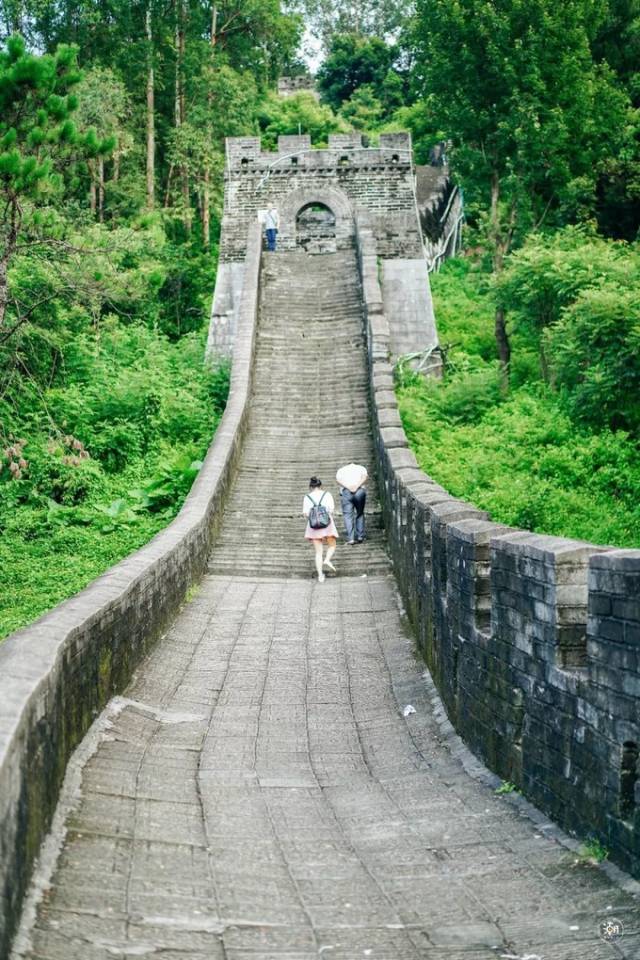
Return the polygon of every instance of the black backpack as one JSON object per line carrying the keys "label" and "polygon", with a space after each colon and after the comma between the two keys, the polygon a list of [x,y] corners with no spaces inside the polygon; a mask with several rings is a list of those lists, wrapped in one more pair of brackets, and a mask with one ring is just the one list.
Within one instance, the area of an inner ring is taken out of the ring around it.
{"label": "black backpack", "polygon": [[308,518],[309,524],[312,529],[322,529],[328,527],[331,521],[331,518],[328,509],[322,505],[322,501],[326,492],[322,494],[319,502],[316,504],[311,497],[307,495],[312,502],[312,506],[309,512]]}

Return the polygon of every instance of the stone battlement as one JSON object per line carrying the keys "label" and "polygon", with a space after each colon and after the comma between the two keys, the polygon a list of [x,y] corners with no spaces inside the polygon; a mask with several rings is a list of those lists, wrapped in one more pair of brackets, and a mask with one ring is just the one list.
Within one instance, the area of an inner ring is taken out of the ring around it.
{"label": "stone battlement", "polygon": [[297,172],[301,169],[314,170],[325,169],[329,171],[351,166],[368,167],[379,165],[401,165],[412,168],[412,148],[410,133],[381,134],[379,147],[366,147],[362,134],[355,133],[329,134],[327,148],[313,148],[309,134],[279,136],[277,151],[263,151],[260,137],[248,137],[226,138],[226,164],[228,173],[265,173],[275,164],[287,159],[291,162],[287,167],[284,162],[278,174]]}

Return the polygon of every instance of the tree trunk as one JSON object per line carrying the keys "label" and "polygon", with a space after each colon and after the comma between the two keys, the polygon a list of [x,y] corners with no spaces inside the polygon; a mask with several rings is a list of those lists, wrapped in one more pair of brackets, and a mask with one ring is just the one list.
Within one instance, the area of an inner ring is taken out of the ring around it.
{"label": "tree trunk", "polygon": [[152,16],[151,11],[151,0],[148,0],[146,15],[147,67],[146,108],[147,113],[146,156],[146,182],[147,208],[153,209],[155,202],[155,84],[153,50]]}
{"label": "tree trunk", "polygon": [[104,205],[105,191],[104,168],[104,159],[101,155],[98,159],[98,214],[100,223],[104,223]]}
{"label": "tree trunk", "polygon": [[169,206],[170,197],[172,181],[173,181],[174,165],[172,162],[169,167],[167,178],[167,182],[164,200],[164,206],[165,208]]}
{"label": "tree trunk", "polygon": [[498,348],[499,358],[508,383],[508,369],[511,357],[511,349],[506,326],[506,320],[504,308],[497,306],[495,316],[495,335]]}
{"label": "tree trunk", "polygon": [[[503,270],[504,257],[509,241],[502,237],[500,227],[499,201],[500,197],[500,183],[498,173],[494,170],[491,183],[490,231],[493,248],[493,269],[495,274],[499,274]],[[511,349],[506,324],[505,309],[499,305],[495,312],[495,336],[501,368],[501,385],[503,394],[509,391],[509,368],[511,356]]]}
{"label": "tree trunk", "polygon": [[23,32],[23,3],[21,2],[16,3],[12,18],[12,32],[22,34]]}
{"label": "tree trunk", "polygon": [[8,267],[10,256],[7,249],[0,260],[0,331],[2,330],[8,302]]}
{"label": "tree trunk", "polygon": [[202,214],[203,244],[205,250],[209,250],[210,246],[210,173],[208,165],[206,165],[203,174]]}
{"label": "tree trunk", "polygon": [[[175,44],[176,48],[175,104],[175,129],[179,131],[185,121],[184,61],[185,57],[185,40],[186,18],[185,0],[176,0]],[[184,163],[180,170],[181,189],[184,213],[184,224],[187,234],[191,229],[190,192],[188,169]]]}
{"label": "tree trunk", "polygon": [[95,171],[92,163],[90,166],[91,177],[90,192],[90,206],[92,215],[95,219],[97,208],[97,191]]}
{"label": "tree trunk", "polygon": [[9,227],[5,245],[0,258],[0,331],[4,324],[9,298],[8,273],[9,264],[16,249],[18,236],[19,224],[19,214],[17,200],[13,199],[9,205],[10,210],[9,215]]}
{"label": "tree trunk", "polygon": [[[202,216],[203,236],[203,243],[205,250],[209,250],[210,246],[210,185],[211,173],[209,163],[206,160],[203,176]],[[216,43],[217,23],[217,17],[218,13],[217,4],[213,3],[210,38],[212,69],[213,67],[213,57]],[[213,95],[210,87],[207,98],[209,117],[213,108]],[[209,123],[209,142],[212,138],[212,133],[211,126]]]}

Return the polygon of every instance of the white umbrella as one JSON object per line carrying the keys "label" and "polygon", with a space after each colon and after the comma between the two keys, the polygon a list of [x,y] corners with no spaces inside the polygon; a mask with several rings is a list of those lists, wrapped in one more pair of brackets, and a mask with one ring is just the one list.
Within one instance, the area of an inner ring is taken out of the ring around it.
{"label": "white umbrella", "polygon": [[337,471],[336,480],[340,486],[345,488],[351,492],[354,493],[365,483],[368,477],[366,467],[353,463],[344,466]]}

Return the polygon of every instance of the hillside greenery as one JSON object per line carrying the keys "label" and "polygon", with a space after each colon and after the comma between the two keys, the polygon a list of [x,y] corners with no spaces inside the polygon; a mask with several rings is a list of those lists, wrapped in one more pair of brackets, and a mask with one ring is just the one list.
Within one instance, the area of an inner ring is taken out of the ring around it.
{"label": "hillside greenery", "polygon": [[[637,251],[619,251],[614,244],[568,231],[545,239],[534,237],[508,264],[500,284],[478,264],[462,258],[448,262],[432,280],[435,308],[446,361],[443,382],[427,381],[405,369],[400,375],[397,393],[404,426],[422,469],[451,493],[489,511],[495,521],[538,532],[627,547],[640,545],[640,448],[637,431],[640,362],[637,341],[640,330],[640,274]],[[518,297],[519,310],[512,331],[513,357],[510,390],[505,394],[493,340],[495,304],[499,298]],[[613,263],[626,264],[629,286],[619,291],[618,279],[606,274],[607,253]],[[555,324],[546,314],[547,329],[541,334],[542,314],[531,310],[534,296],[559,312]],[[589,247],[607,245],[600,261],[601,275],[589,263]],[[576,261],[587,266],[580,279],[569,262]],[[546,378],[541,357],[541,343],[546,343]],[[625,304],[636,313],[620,313]],[[518,276],[526,263],[526,279]],[[565,246],[566,258],[556,255]],[[630,261],[636,262],[632,280]]]}

